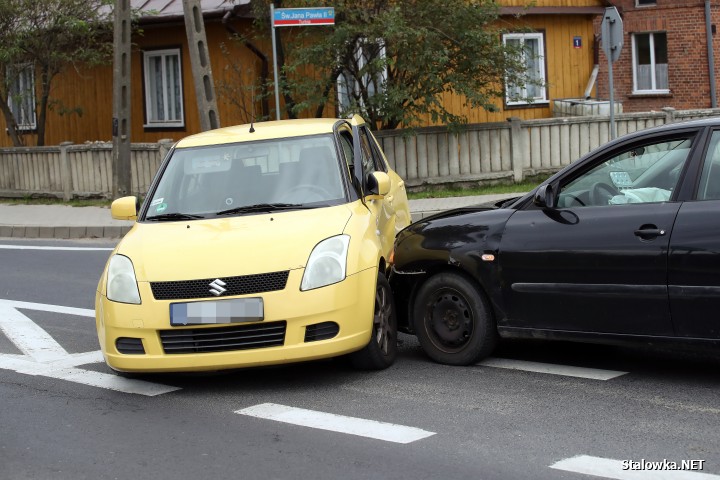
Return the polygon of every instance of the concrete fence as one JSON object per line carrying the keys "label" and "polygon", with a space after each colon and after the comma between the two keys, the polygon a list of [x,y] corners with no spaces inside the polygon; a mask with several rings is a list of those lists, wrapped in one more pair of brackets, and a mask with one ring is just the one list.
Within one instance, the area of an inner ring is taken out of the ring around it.
{"label": "concrete fence", "polygon": [[[412,132],[400,130],[376,132],[377,136],[392,166],[405,179],[407,186],[417,188],[427,185],[454,183],[480,183],[497,180],[521,181],[528,176],[555,171],[610,140],[608,115],[587,117],[570,117],[523,121],[512,117],[508,122],[469,125],[458,134],[441,127],[420,128]],[[88,197],[109,197],[112,189],[112,144],[99,142],[79,145],[67,143],[52,147],[0,148],[0,197],[51,196],[66,199]],[[167,140],[154,144],[133,144],[131,150],[132,194],[142,195],[146,193],[154,176],[173,141]],[[615,117],[618,136],[666,123],[720,115],[720,109],[681,111],[667,108],[660,112],[620,114]]]}
{"label": "concrete fence", "polygon": [[[66,142],[58,146],[42,147],[0,148],[0,197],[46,196],[62,198],[67,201],[72,198],[109,197],[112,190],[112,143],[99,142],[76,145]],[[155,144],[132,144],[131,151],[132,191],[135,194],[145,194],[166,153],[172,145],[172,141],[166,140]]]}
{"label": "concrete fence", "polygon": [[[528,176],[556,171],[610,140],[610,116],[593,116],[589,117],[569,117],[524,121],[513,117],[504,123],[491,123],[470,125],[459,134],[451,133],[447,129],[434,127],[417,129],[414,136],[401,131],[376,132],[376,136],[381,143],[390,162],[410,187],[460,182],[479,183],[501,179],[521,181]],[[720,109],[677,111],[671,108],[665,108],[660,112],[617,114],[615,118],[617,136],[668,123],[720,115]]]}

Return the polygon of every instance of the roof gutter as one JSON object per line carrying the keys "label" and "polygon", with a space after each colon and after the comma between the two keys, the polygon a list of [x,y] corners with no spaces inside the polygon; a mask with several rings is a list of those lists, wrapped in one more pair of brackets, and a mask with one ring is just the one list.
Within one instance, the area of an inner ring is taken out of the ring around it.
{"label": "roof gutter", "polygon": [[[227,13],[231,13],[233,16],[243,18],[255,18],[249,3],[245,4],[235,5],[231,9],[227,7],[209,10],[202,11],[204,20],[211,20],[222,19]],[[174,14],[147,16],[141,16],[137,19],[140,25],[154,25],[180,23],[185,23],[184,14]]]}
{"label": "roof gutter", "polygon": [[515,16],[532,15],[602,15],[605,11],[605,7],[598,7],[589,6],[585,7],[500,7],[500,15],[511,15]]}

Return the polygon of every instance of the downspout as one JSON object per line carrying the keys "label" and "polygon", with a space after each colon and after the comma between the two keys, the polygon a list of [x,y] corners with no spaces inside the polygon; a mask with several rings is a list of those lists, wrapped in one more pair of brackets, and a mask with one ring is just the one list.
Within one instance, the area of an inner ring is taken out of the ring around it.
{"label": "downspout", "polygon": [[587,100],[591,98],[592,90],[594,88],[597,78],[599,70],[599,61],[600,39],[600,35],[594,35],[593,42],[593,59],[594,65],[586,89],[584,93],[584,99]]}
{"label": "downspout", "polygon": [[717,108],[716,87],[716,83],[714,59],[713,38],[711,15],[710,0],[705,0],[705,9],[706,31],[707,40],[708,60],[710,87],[711,104],[712,108]]}
{"label": "downspout", "polygon": [[[261,70],[260,74],[261,82],[261,110],[263,119],[269,118],[269,107],[267,91],[267,80],[269,73],[269,63],[266,55],[261,51],[250,41],[243,39],[242,41],[244,45],[256,55],[261,60]],[[229,11],[222,17],[222,22],[228,32],[238,38],[243,38],[235,28],[229,21],[233,15],[233,11]]]}

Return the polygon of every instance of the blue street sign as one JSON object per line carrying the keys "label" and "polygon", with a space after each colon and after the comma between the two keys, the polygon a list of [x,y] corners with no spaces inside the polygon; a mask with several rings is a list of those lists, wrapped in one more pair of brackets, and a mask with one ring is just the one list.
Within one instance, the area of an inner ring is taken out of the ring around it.
{"label": "blue street sign", "polygon": [[335,15],[334,8],[330,7],[322,7],[320,8],[289,8],[275,9],[273,17],[273,27],[292,26],[306,26],[335,25]]}

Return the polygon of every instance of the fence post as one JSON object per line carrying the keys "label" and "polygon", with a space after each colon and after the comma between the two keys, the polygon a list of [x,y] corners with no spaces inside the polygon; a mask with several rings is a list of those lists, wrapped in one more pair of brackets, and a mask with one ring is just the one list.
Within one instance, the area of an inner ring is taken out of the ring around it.
{"label": "fence post", "polygon": [[167,155],[174,142],[172,139],[162,139],[158,141],[159,149],[159,164],[163,161]]}
{"label": "fence post", "polygon": [[511,117],[507,119],[511,123],[510,140],[511,164],[512,164],[513,176],[514,182],[518,183],[522,182],[524,178],[523,165],[523,147],[521,126],[522,120],[518,117]]}
{"label": "fence post", "polygon": [[662,110],[665,114],[665,124],[667,124],[674,123],[675,119],[675,117],[676,109],[672,107],[663,107]]}
{"label": "fence post", "polygon": [[74,142],[66,141],[59,144],[60,152],[60,157],[61,179],[63,191],[63,200],[68,201],[72,199],[72,173],[70,161],[67,150],[69,146]]}

